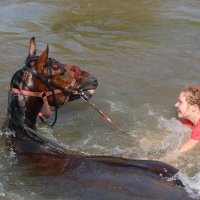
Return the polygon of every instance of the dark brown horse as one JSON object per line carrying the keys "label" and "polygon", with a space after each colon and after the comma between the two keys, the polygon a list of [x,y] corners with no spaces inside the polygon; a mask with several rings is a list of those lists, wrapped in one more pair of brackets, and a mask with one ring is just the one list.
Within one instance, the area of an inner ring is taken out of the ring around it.
{"label": "dark brown horse", "polygon": [[83,93],[90,97],[98,85],[97,79],[88,73],[75,66],[64,65],[53,59],[48,57],[48,45],[44,52],[39,56],[36,55],[36,47],[35,38],[32,38],[30,42],[29,53],[23,68],[19,70],[13,75],[10,86],[7,116],[6,120],[3,126],[4,135],[7,146],[15,152],[19,159],[32,164],[31,167],[35,173],[47,173],[53,175],[63,174],[69,181],[72,180],[92,189],[92,191],[101,191],[103,194],[103,199],[138,199],[189,199],[184,189],[177,186],[183,184],[178,180],[167,181],[167,180],[177,173],[176,169],[164,163],[156,161],[134,160],[108,156],[91,156],[69,151],[61,148],[52,142],[38,135],[36,128],[36,120],[44,105],[46,109],[46,118],[51,114],[50,106],[55,107],[55,111],[65,103],[80,98]]}

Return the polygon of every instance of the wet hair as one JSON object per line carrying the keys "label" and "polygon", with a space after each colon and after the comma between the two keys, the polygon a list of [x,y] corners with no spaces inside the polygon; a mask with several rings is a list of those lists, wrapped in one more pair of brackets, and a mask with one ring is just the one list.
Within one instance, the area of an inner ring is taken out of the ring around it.
{"label": "wet hair", "polygon": [[189,86],[185,87],[182,91],[182,92],[186,93],[186,100],[189,104],[194,105],[194,104],[198,105],[199,109],[200,107],[200,86]]}

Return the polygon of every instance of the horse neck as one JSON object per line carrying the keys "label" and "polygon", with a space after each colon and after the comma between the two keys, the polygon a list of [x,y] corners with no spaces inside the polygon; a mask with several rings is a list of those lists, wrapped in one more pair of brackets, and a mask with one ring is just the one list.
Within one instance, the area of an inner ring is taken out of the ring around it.
{"label": "horse neck", "polygon": [[42,100],[36,97],[32,97],[24,96],[16,94],[10,94],[9,99],[9,105],[8,109],[7,118],[8,127],[11,131],[15,131],[20,129],[24,129],[24,127],[27,127],[32,129],[36,129],[36,121],[38,113],[39,112],[41,111],[43,103]]}

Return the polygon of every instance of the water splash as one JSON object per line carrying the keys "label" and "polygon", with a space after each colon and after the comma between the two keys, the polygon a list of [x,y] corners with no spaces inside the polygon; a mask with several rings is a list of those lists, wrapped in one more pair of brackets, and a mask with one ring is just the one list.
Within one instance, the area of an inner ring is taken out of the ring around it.
{"label": "water splash", "polygon": [[107,100],[105,101],[110,104],[110,108],[111,112],[122,112],[123,113],[128,111],[128,107],[123,104],[122,102],[118,101],[115,102]]}
{"label": "water splash", "polygon": [[175,178],[179,178],[177,179],[181,180],[184,185],[187,192],[191,198],[199,199],[200,197],[200,172],[196,173],[193,177],[190,177],[183,173],[179,172],[175,175],[174,179]]}
{"label": "water splash", "polygon": [[186,139],[188,139],[189,136],[191,132],[191,129],[182,124],[181,122],[174,118],[172,118],[168,120],[164,118],[161,116],[158,120],[158,127],[160,130],[164,130],[167,133],[163,139],[162,145],[162,149],[175,150],[179,148]]}
{"label": "water splash", "polygon": [[2,197],[2,198],[6,196],[5,190],[3,185],[0,181],[0,197]]}

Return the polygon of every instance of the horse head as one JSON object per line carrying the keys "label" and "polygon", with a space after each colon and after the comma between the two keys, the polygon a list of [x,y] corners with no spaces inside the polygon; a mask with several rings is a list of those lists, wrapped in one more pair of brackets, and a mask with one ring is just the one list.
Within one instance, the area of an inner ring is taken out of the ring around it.
{"label": "horse head", "polygon": [[[45,105],[46,113],[45,117],[49,117],[51,113],[50,106],[54,106],[57,116],[57,109],[65,103],[80,98],[83,94],[90,98],[97,87],[98,86],[98,82],[96,78],[87,72],[80,69],[79,67],[60,63],[60,62],[52,58],[49,58],[49,49],[48,44],[44,51],[40,55],[36,55],[36,44],[34,36],[30,41],[28,57],[27,58],[24,67],[16,72],[13,76],[11,81],[10,90],[10,94],[9,101],[11,102],[8,111],[8,115],[12,116],[9,121],[13,124],[15,120],[18,125],[20,120],[23,126],[24,123],[31,127],[35,127],[36,119],[41,110],[43,105]],[[17,113],[21,113],[20,116],[16,116],[13,114]],[[56,120],[56,116],[55,119],[54,124]]]}
{"label": "horse head", "polygon": [[[49,49],[48,44],[46,49],[42,52],[40,56],[36,56],[36,44],[34,36],[30,41],[28,58],[27,56],[25,69],[28,69],[29,72],[29,78],[24,78],[27,80],[26,85],[31,85],[33,90],[39,92],[47,91],[57,89],[61,91],[61,93],[56,94],[56,101],[57,105],[62,105],[66,100],[66,96],[69,102],[78,98],[79,98],[81,93],[83,92],[90,96],[91,96],[98,85],[97,79],[91,75],[87,72],[82,70],[76,66],[72,66],[65,64],[63,64],[54,59],[48,57]],[[51,106],[55,106],[54,103],[53,98],[51,95],[48,97],[48,101]]]}

